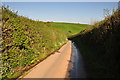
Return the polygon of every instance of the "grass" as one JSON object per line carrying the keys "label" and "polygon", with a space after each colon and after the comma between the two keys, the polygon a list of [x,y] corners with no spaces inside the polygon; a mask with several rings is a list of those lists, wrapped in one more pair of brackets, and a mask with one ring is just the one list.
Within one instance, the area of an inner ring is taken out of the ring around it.
{"label": "grass", "polygon": [[5,79],[8,78],[15,78],[22,74],[24,70],[28,68],[31,64],[35,64],[42,60],[43,59],[48,55],[52,53],[54,51],[60,47],[65,43],[67,42],[67,38],[65,34],[60,31],[58,31],[49,26],[48,27],[48,23],[36,21],[31,20],[22,16],[17,15],[15,12],[13,12],[6,8],[3,8],[3,12],[2,16],[3,22],[2,30],[3,36],[2,51],[3,69],[2,77]]}
{"label": "grass", "polygon": [[66,37],[69,37],[73,35],[75,35],[86,29],[86,28],[90,26],[91,25],[86,24],[82,24],[70,23],[52,23],[52,27],[57,29],[61,29],[63,32],[64,33],[68,36]]}
{"label": "grass", "polygon": [[3,63],[2,68],[2,77],[3,79],[7,79],[16,78],[23,74],[24,72],[25,71],[29,69],[44,59],[48,56],[53,52],[58,49],[69,40],[67,40],[68,37],[78,33],[84,29],[89,25],[81,24],[63,23],[44,22],[40,21],[35,21],[25,17],[17,15],[17,13],[12,11],[5,7],[3,7],[2,10],[2,25],[3,23],[2,30],[3,41],[2,44],[2,59]]}

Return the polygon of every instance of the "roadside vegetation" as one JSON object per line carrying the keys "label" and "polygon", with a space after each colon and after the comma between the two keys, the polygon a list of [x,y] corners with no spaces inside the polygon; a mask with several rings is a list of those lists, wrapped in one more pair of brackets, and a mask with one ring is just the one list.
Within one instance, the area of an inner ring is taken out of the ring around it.
{"label": "roadside vegetation", "polygon": [[116,10],[112,15],[106,16],[104,20],[97,23],[93,25],[89,28],[81,32],[79,35],[69,38],[70,39],[76,43],[80,50],[80,51],[84,58],[86,67],[88,74],[88,78],[120,78],[120,72],[119,74],[120,64],[120,57],[119,59],[120,53],[119,55],[120,51],[119,52],[120,48],[120,11]]}
{"label": "roadside vegetation", "polygon": [[[2,44],[2,63],[3,61],[2,70],[2,78],[5,79],[17,78],[18,77],[25,71],[26,71],[44,59],[56,50],[58,49],[64,44],[68,41],[67,38],[67,37],[75,34],[86,28],[88,25],[67,23],[57,23],[49,22],[35,21],[22,16],[17,15],[17,12],[13,12],[7,8],[3,6],[2,11],[2,39],[3,37]],[[63,26],[65,28],[60,28]],[[83,29],[82,27],[83,25]]]}
{"label": "roadside vegetation", "polygon": [[[3,71],[1,70],[2,68],[1,64],[2,66],[2,62],[1,58],[3,56],[1,56],[2,44],[2,29],[1,31],[2,25],[2,10],[0,8],[0,73]],[[1,78],[1,74],[0,74],[0,78]]]}

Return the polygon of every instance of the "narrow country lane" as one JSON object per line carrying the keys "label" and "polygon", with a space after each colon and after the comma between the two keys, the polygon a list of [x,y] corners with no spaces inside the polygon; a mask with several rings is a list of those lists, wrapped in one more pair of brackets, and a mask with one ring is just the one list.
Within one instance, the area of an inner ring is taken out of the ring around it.
{"label": "narrow country lane", "polygon": [[25,78],[66,78],[66,74],[68,74],[68,68],[71,57],[71,55],[72,49],[71,51],[72,47],[72,42],[70,41],[68,41],[65,45],[60,48],[57,52],[54,53],[56,54],[53,54],[43,61],[37,65],[33,68],[31,70],[26,76],[23,77]]}

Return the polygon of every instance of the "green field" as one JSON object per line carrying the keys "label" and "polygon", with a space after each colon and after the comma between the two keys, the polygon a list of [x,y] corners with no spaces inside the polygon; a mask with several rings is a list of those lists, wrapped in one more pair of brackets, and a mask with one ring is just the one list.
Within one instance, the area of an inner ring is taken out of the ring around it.
{"label": "green field", "polygon": [[66,37],[69,37],[73,35],[77,34],[84,30],[89,26],[91,26],[87,24],[83,24],[69,23],[52,23],[52,27],[57,29],[61,29],[63,32],[64,33],[68,36]]}

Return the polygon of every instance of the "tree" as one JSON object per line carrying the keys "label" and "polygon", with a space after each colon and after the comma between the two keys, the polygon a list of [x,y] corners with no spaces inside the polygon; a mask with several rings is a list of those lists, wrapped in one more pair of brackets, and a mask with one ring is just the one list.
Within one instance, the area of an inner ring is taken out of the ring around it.
{"label": "tree", "polygon": [[106,8],[106,9],[103,10],[103,13],[104,17],[108,17],[110,14],[110,10]]}

